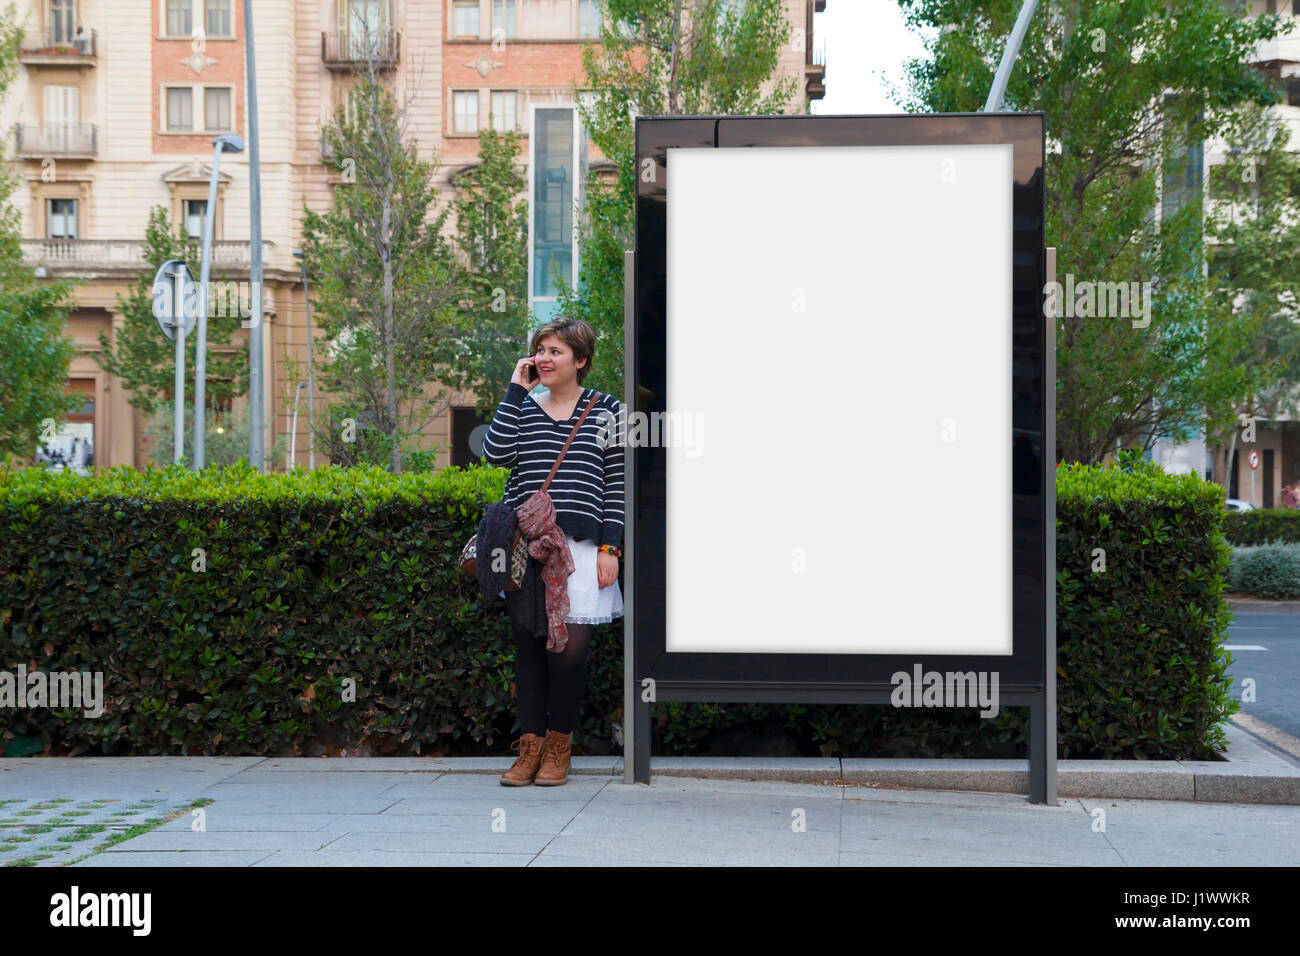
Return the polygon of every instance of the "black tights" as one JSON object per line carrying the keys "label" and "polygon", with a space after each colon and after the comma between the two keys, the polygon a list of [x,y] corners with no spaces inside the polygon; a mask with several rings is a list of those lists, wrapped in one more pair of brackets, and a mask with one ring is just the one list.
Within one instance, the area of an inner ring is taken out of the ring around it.
{"label": "black tights", "polygon": [[558,654],[546,651],[546,637],[523,636],[515,630],[516,654],[516,689],[521,732],[544,736],[548,729],[561,733],[570,733],[575,729],[586,686],[588,648],[593,628],[592,624],[565,623],[568,639],[564,650]]}

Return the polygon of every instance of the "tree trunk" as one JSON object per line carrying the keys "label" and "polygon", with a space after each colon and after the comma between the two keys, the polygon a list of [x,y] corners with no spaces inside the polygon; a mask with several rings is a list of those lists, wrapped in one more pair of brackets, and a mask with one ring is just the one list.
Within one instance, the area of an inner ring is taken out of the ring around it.
{"label": "tree trunk", "polygon": [[676,115],[680,113],[680,93],[678,89],[677,77],[681,38],[681,10],[682,0],[674,0],[673,17],[673,27],[671,41],[668,88],[667,115]]}
{"label": "tree trunk", "polygon": [[[391,193],[384,196],[382,210],[382,228],[383,242],[381,250],[381,260],[383,264],[384,329],[384,349],[386,380],[385,398],[386,402],[386,414],[391,431],[389,437],[394,437],[399,430],[397,411],[395,364],[394,286],[391,253],[392,210]],[[390,455],[390,469],[395,474],[400,473],[400,443],[394,440]]]}

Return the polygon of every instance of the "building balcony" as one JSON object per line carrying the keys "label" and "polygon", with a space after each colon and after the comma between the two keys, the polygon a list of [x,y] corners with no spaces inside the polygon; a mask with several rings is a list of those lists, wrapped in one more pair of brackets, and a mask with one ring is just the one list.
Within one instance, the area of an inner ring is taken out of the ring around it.
{"label": "building balcony", "polygon": [[[48,239],[23,239],[21,245],[24,259],[28,265],[58,272],[108,272],[117,271],[138,273],[150,268],[145,256],[145,243],[140,240]],[[222,240],[212,243],[212,266],[215,274],[224,270],[247,271],[250,267],[250,245],[249,241]],[[271,262],[274,242],[263,241],[263,262]]]}
{"label": "building balcony", "polygon": [[1272,40],[1260,42],[1256,49],[1253,62],[1259,65],[1270,64],[1277,64],[1283,67],[1289,67],[1293,69],[1284,71],[1283,76],[1295,76],[1298,72],[1293,68],[1300,64],[1300,31],[1293,31],[1291,35],[1278,37]]}
{"label": "building balcony", "polygon": [[364,69],[372,58],[377,69],[390,70],[394,68],[400,56],[400,31],[384,30],[370,35],[342,33],[321,33],[321,52],[322,60],[327,69],[348,72]]}
{"label": "building balcony", "polygon": [[47,124],[42,126],[15,124],[14,131],[16,153],[20,158],[37,159],[48,157],[79,158],[94,158],[97,154],[97,125],[76,122]]}
{"label": "building balcony", "polygon": [[30,65],[86,67],[95,65],[97,57],[97,31],[82,27],[75,32],[59,29],[51,29],[26,32],[21,42],[19,53],[21,62]]}
{"label": "building balcony", "polygon": [[805,74],[807,81],[807,98],[811,100],[825,98],[825,48],[823,43],[816,43],[809,47],[805,69]]}

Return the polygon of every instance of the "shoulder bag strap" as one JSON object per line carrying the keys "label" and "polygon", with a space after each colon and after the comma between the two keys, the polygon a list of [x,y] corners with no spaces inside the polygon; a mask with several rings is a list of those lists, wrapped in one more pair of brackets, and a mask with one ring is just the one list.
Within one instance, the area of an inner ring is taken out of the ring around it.
{"label": "shoulder bag strap", "polygon": [[558,469],[563,458],[573,441],[583,422],[594,406],[601,393],[595,392],[589,401],[580,418],[573,428],[541,488],[541,493],[545,493]]}

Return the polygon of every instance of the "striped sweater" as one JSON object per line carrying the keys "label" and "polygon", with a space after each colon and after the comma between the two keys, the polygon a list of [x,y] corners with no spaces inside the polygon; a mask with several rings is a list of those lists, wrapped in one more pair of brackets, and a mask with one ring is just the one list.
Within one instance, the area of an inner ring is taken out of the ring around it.
{"label": "striped sweater", "polygon": [[[624,427],[620,401],[603,392],[571,444],[547,491],[556,508],[556,520],[561,529],[576,540],[595,539],[597,543],[621,546],[624,524]],[[483,455],[491,465],[512,468],[503,501],[515,509],[540,489],[574,425],[596,390],[585,388],[570,419],[556,423],[533,399],[524,386],[511,382],[484,439]]]}

